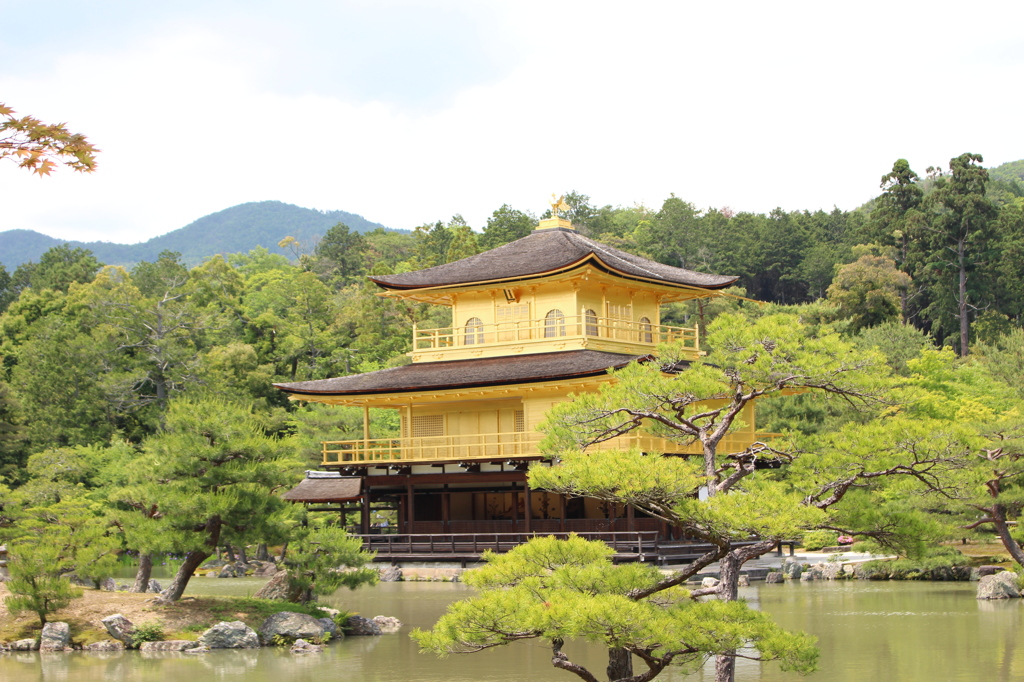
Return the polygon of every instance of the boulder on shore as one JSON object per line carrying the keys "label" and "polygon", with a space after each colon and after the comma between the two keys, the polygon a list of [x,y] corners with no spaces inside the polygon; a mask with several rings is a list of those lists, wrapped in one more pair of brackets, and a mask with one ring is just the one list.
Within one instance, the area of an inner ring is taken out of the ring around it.
{"label": "boulder on shore", "polygon": [[134,624],[121,614],[114,614],[100,620],[111,637],[122,642],[126,647],[130,647],[132,643],[132,636],[134,633]]}
{"label": "boulder on shore", "polygon": [[299,639],[310,640],[317,642],[323,641],[324,625],[316,618],[307,614],[286,611],[282,611],[271,615],[260,625],[258,633],[262,644],[266,646],[273,645],[275,637],[281,637],[291,642]]}
{"label": "boulder on shore", "polygon": [[65,622],[48,622],[43,626],[40,640],[39,651],[46,652],[63,651],[69,647],[70,637],[70,630],[69,625]]}
{"label": "boulder on shore", "polygon": [[769,572],[766,576],[765,580],[766,584],[775,584],[784,582],[784,575],[780,572]]}
{"label": "boulder on shore", "polygon": [[293,590],[289,587],[288,580],[288,570],[283,570],[278,572],[262,587],[252,597],[259,599],[280,600],[298,602],[300,595],[297,590]]}
{"label": "boulder on shore", "polygon": [[978,567],[978,574],[979,578],[982,577],[995,574],[1001,572],[1005,570],[1002,566],[990,565],[983,565]]}
{"label": "boulder on shore", "polygon": [[1016,582],[1017,578],[1016,574],[1008,572],[1002,572],[991,575],[981,577],[978,583],[977,590],[977,599],[995,599],[1018,598],[1022,596]]}
{"label": "boulder on shore", "polygon": [[40,645],[38,640],[30,638],[26,639],[16,640],[10,644],[10,651],[38,651]]}
{"label": "boulder on shore", "polygon": [[147,592],[154,593],[159,593],[163,591],[162,587],[158,581],[154,579],[150,579],[148,585]]}
{"label": "boulder on shore", "polygon": [[256,648],[260,646],[258,634],[241,621],[220,622],[204,632],[199,638],[199,642],[210,649],[252,648]]}
{"label": "boulder on shore", "polygon": [[329,635],[332,640],[345,635],[340,632],[334,620],[329,617],[317,618],[317,620],[323,627],[325,636]]}

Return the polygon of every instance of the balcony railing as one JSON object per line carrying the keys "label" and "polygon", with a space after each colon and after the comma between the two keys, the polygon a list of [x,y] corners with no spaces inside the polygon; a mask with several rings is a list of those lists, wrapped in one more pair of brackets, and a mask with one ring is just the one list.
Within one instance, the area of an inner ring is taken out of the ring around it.
{"label": "balcony railing", "polygon": [[[373,439],[322,442],[323,465],[343,465],[349,463],[417,463],[447,461],[498,460],[542,456],[538,446],[543,437],[540,433],[528,431],[482,434],[451,435],[445,436]],[[669,440],[641,434],[630,434],[590,446],[588,450],[622,449],[634,447],[646,452],[681,454],[700,454],[702,450],[699,442],[684,446]],[[729,434],[720,441],[719,452],[740,452],[755,441],[762,441],[777,437],[774,433],[737,431]]]}
{"label": "balcony railing", "polygon": [[507,432],[499,433],[375,439],[323,442],[323,465],[365,462],[415,462],[452,460],[499,459],[540,455],[537,445],[543,436],[536,432]]}
{"label": "balcony railing", "polygon": [[610,340],[653,347],[665,342],[682,342],[684,347],[699,352],[699,336],[697,328],[685,328],[635,321],[584,315],[484,324],[480,323],[463,326],[432,329],[413,329],[413,351],[459,348],[471,348],[499,344],[592,338]]}

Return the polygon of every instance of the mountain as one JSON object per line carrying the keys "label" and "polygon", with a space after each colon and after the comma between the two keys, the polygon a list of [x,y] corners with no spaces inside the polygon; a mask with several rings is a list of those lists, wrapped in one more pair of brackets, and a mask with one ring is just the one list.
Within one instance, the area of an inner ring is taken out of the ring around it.
{"label": "mountain", "polygon": [[155,261],[161,251],[167,250],[180,252],[185,263],[195,265],[214,254],[246,252],[260,245],[273,252],[292,257],[292,253],[279,248],[277,244],[286,236],[292,236],[303,245],[310,246],[332,226],[342,221],[355,232],[365,233],[384,226],[367,220],[361,216],[343,211],[318,211],[276,201],[265,201],[241,204],[203,217],[186,226],[139,244],[120,244],[108,242],[81,242],[56,239],[30,230],[12,230],[0,232],[0,261],[10,272],[23,262],[37,259],[49,248],[65,243],[90,250],[104,264],[130,266],[141,261]]}

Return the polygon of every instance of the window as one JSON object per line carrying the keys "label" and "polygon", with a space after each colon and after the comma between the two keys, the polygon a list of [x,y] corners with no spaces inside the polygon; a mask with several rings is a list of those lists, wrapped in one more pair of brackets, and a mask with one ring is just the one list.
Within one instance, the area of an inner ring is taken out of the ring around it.
{"label": "window", "polygon": [[440,414],[434,415],[413,415],[412,420],[412,437],[435,437],[444,435],[444,415]]}
{"label": "window", "polygon": [[648,344],[653,343],[653,335],[651,322],[649,318],[645,316],[640,318],[639,322],[640,332],[640,341]]}
{"label": "window", "polygon": [[586,336],[597,336],[599,332],[598,329],[598,317],[595,311],[591,309],[587,309],[584,311],[585,331]]}
{"label": "window", "polygon": [[609,335],[616,339],[629,340],[633,338],[630,328],[632,325],[632,309],[631,305],[623,305],[607,303],[607,313],[608,323],[612,330]]}
{"label": "window", "polygon": [[483,324],[481,319],[477,317],[472,317],[466,323],[465,328],[464,345],[480,344],[484,343]]}
{"label": "window", "polygon": [[530,308],[528,303],[500,305],[496,307],[496,318],[498,333],[498,341],[510,341],[526,339],[530,338],[529,320]]}
{"label": "window", "polygon": [[544,325],[544,338],[550,338],[566,335],[565,316],[562,310],[554,309],[545,314]]}

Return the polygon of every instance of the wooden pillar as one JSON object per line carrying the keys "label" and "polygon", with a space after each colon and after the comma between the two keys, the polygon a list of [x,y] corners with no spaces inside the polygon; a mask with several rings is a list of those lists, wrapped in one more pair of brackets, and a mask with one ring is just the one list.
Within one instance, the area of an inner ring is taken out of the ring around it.
{"label": "wooden pillar", "polygon": [[370,427],[369,409],[368,404],[363,404],[363,428],[364,450],[364,456],[369,459],[368,449],[369,451]]}
{"label": "wooden pillar", "polygon": [[370,516],[370,496],[369,489],[365,488],[362,495],[361,516],[361,534],[368,534],[370,530],[371,519]]}
{"label": "wooden pillar", "polygon": [[532,532],[531,528],[532,508],[532,501],[531,490],[527,482],[525,486],[525,494],[524,492],[525,500],[525,532],[528,533]]}
{"label": "wooden pillar", "polygon": [[626,512],[627,510],[627,531],[635,531],[635,520],[634,507],[631,505],[627,505]]}
{"label": "wooden pillar", "polygon": [[566,502],[564,494],[559,494],[558,498],[559,500],[560,531],[565,532],[566,512]]}
{"label": "wooden pillar", "polygon": [[407,510],[406,508],[407,516],[407,533],[413,533],[413,524],[415,519],[414,508],[414,492],[412,483],[411,482],[406,485],[407,491]]}
{"label": "wooden pillar", "polygon": [[444,492],[442,492],[442,512],[443,532],[451,532],[450,523],[450,492],[448,492],[448,484],[444,484]]}
{"label": "wooden pillar", "polygon": [[519,519],[518,510],[518,504],[519,494],[515,482],[512,484],[511,501],[513,527],[513,532],[519,532],[518,523]]}

